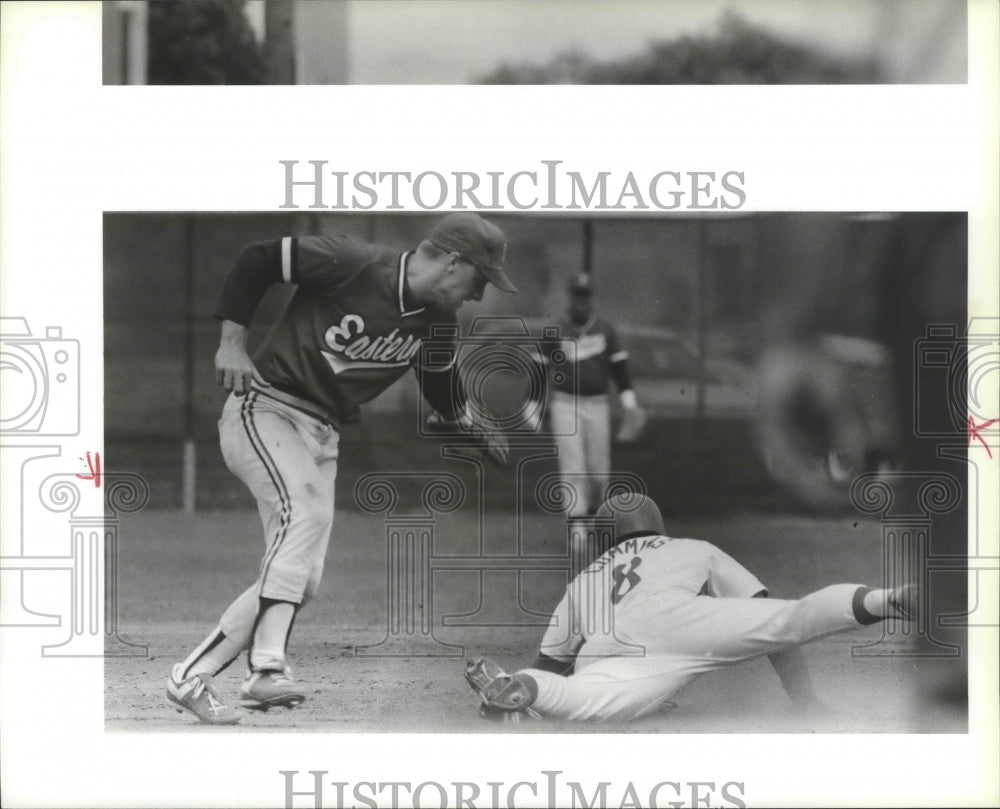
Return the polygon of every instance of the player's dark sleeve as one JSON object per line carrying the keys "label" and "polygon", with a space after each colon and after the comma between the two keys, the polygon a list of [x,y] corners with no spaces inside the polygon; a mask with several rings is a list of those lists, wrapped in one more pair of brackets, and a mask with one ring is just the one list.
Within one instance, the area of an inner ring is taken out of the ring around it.
{"label": "player's dark sleeve", "polygon": [[628,371],[627,360],[627,356],[611,362],[611,374],[617,389],[619,393],[632,389],[631,379]]}
{"label": "player's dark sleeve", "polygon": [[336,235],[307,235],[284,240],[283,277],[288,282],[324,291],[327,295],[334,293],[353,278],[367,266],[374,263],[394,263],[399,256],[393,251],[363,242],[348,235]]}
{"label": "player's dark sleeve", "polygon": [[616,330],[608,323],[606,329],[607,348],[610,364],[610,372],[618,393],[632,389],[632,384],[628,368],[628,352],[622,348]]}
{"label": "player's dark sleeve", "polygon": [[455,421],[465,408],[467,399],[461,377],[454,365],[447,370],[439,371],[430,370],[416,364],[415,371],[422,395],[431,407],[448,421]]}
{"label": "player's dark sleeve", "polygon": [[566,675],[572,672],[575,665],[575,657],[552,657],[543,653],[539,652],[534,663],[529,667],[559,675]]}
{"label": "player's dark sleeve", "polygon": [[220,320],[229,320],[244,326],[248,326],[259,303],[268,287],[282,281],[281,252],[281,242],[276,240],[254,244],[246,247],[239,254],[227,278],[215,312],[215,317]]}
{"label": "player's dark sleeve", "polygon": [[455,346],[453,341],[449,339],[444,341],[430,340],[424,341],[413,366],[422,395],[429,405],[444,418],[454,422],[466,407],[467,398],[462,379],[457,367]]}

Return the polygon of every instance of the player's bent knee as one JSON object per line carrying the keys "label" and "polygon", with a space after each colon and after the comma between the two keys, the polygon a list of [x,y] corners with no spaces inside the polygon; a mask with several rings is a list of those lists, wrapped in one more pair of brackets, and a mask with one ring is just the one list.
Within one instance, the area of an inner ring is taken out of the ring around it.
{"label": "player's bent knee", "polygon": [[332,496],[322,493],[313,484],[306,484],[300,491],[292,495],[293,509],[292,507],[293,520],[318,531],[327,530],[332,523],[334,516],[334,505]]}
{"label": "player's bent knee", "polygon": [[315,575],[310,577],[302,596],[301,605],[303,606],[315,596],[318,591],[320,583],[320,577]]}

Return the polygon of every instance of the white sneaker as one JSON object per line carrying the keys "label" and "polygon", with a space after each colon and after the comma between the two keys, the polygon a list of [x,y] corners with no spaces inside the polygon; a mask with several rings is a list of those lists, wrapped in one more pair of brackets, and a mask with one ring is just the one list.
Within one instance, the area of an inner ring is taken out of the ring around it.
{"label": "white sneaker", "polygon": [[229,725],[239,723],[243,716],[241,712],[224,704],[213,684],[211,676],[206,674],[194,675],[182,680],[183,664],[179,663],[174,666],[168,679],[166,693],[167,703],[180,713],[185,711],[193,715],[201,722],[206,724]]}
{"label": "white sneaker", "polygon": [[305,696],[295,683],[290,669],[286,667],[282,670],[264,670],[251,672],[242,685],[240,691],[240,706],[252,710],[266,711],[273,707],[295,708],[305,700]]}

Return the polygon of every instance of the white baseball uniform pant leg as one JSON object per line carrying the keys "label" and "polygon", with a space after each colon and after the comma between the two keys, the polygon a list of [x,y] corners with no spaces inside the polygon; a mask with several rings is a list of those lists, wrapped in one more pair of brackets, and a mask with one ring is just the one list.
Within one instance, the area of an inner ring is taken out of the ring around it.
{"label": "white baseball uniform pant leg", "polygon": [[[650,627],[643,635],[654,634],[644,657],[601,658],[587,664],[568,678],[532,668],[522,671],[536,681],[539,693],[532,707],[544,717],[577,720],[602,720],[637,719],[662,708],[686,685],[700,674],[860,626],[853,612],[852,600],[860,585],[838,583],[795,601],[764,599],[736,599],[689,597],[668,613],[661,629]],[[585,644],[581,652],[586,656],[596,652]]]}
{"label": "white baseball uniform pant leg", "polygon": [[334,517],[334,501],[339,435],[331,426],[290,406],[252,392],[243,397],[230,396],[219,424],[222,453],[230,470],[244,482],[256,498],[265,534],[266,549],[257,581],[231,604],[219,623],[227,637],[241,640],[243,649],[250,646],[260,597],[303,605],[315,594],[320,582]]}
{"label": "white baseball uniform pant leg", "polygon": [[610,417],[610,408],[607,396],[582,397],[580,412],[583,426],[585,460],[587,472],[587,492],[588,510],[592,511],[602,504],[610,476],[611,462]]}
{"label": "white baseball uniform pant leg", "polygon": [[558,450],[558,461],[561,478],[572,488],[576,495],[567,513],[571,517],[584,516],[599,505],[608,482],[611,463],[610,438],[610,407],[606,396],[576,396],[554,391],[550,401],[550,414]]}

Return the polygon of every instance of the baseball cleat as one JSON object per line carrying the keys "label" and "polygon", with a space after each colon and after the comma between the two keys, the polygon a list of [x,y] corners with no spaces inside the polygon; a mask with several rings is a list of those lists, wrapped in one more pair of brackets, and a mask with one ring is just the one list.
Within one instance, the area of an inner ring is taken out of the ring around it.
{"label": "baseball cleat", "polygon": [[274,707],[295,708],[305,700],[305,696],[295,683],[291,675],[290,670],[286,669],[281,671],[267,670],[252,672],[242,685],[240,691],[240,706],[250,710],[266,711]]}
{"label": "baseball cleat", "polygon": [[498,664],[484,657],[467,660],[465,672],[465,678],[474,691],[479,695],[483,703],[480,709],[480,717],[498,721],[517,722],[527,718],[539,718],[539,714],[530,708],[535,696],[523,681],[505,672]]}
{"label": "baseball cleat", "polygon": [[888,597],[887,601],[890,607],[894,609],[897,613],[896,617],[908,620],[915,620],[917,616],[918,600],[918,593],[916,585],[912,584],[905,584],[891,590]]}
{"label": "baseball cleat", "polygon": [[529,715],[527,711],[518,711],[505,710],[484,704],[480,706],[479,713],[480,718],[499,723],[519,723],[527,721],[535,717]]}
{"label": "baseball cleat", "polygon": [[183,664],[176,664],[173,669],[167,683],[166,702],[179,713],[188,712],[204,724],[229,725],[238,723],[243,717],[241,712],[224,704],[212,683],[212,678],[206,674],[195,675],[185,679],[180,679]]}

